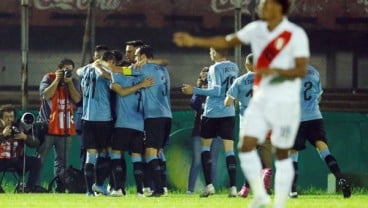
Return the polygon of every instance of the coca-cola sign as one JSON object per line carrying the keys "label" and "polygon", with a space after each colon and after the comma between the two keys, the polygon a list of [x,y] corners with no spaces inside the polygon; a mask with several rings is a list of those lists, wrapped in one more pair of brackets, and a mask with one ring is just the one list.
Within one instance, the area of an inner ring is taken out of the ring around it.
{"label": "coca-cola sign", "polygon": [[216,13],[221,13],[229,11],[233,11],[237,6],[240,6],[242,11],[242,13],[249,14],[253,13],[250,11],[253,10],[258,2],[258,0],[211,0],[211,6],[212,10]]}
{"label": "coca-cola sign", "polygon": [[[88,6],[89,0],[33,0],[33,3],[34,7],[40,10],[54,9],[71,10],[84,10],[88,8]],[[97,9],[106,10],[114,10],[118,9],[123,1],[129,2],[133,0],[95,0],[96,2],[96,7]]]}

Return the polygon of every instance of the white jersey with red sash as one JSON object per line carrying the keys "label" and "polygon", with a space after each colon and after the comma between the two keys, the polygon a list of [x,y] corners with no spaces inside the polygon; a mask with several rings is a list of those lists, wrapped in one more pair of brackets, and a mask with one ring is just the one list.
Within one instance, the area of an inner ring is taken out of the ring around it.
{"label": "white jersey with red sash", "polygon": [[[63,85],[59,85],[56,90],[54,95],[50,98],[51,104],[50,102],[51,112],[49,119],[48,134],[53,135],[60,135],[64,136],[71,135],[75,135],[76,133],[75,124],[73,120],[73,104],[69,96],[69,92],[68,87]],[[50,72],[49,76],[52,82],[55,78],[55,74]]]}
{"label": "white jersey with red sash", "polygon": [[[267,68],[289,69],[295,67],[295,58],[302,57],[309,57],[309,43],[308,38],[304,30],[300,27],[288,21],[285,17],[282,22],[270,32],[267,27],[267,23],[263,21],[256,21],[247,25],[237,33],[237,37],[244,43],[251,45],[252,52],[254,55],[255,71]],[[295,79],[282,82],[276,84],[271,82],[277,75],[272,75],[264,78],[256,77],[255,80],[255,87],[257,91],[265,96],[269,99],[276,100],[293,100],[298,99],[301,85],[301,79]]]}
{"label": "white jersey with red sash", "polygon": [[[272,144],[276,147],[284,149],[292,147],[294,143],[300,120],[300,97],[301,79],[297,78],[288,80],[284,79],[280,81],[280,77],[276,75],[271,75],[264,77],[256,77],[254,84],[254,95],[250,102],[248,107],[245,112],[243,122],[243,126],[240,133],[243,136],[249,136],[257,138],[259,143],[263,143],[270,129],[272,131]],[[238,39],[244,43],[251,44],[252,52],[254,56],[255,71],[262,70],[268,68],[277,68],[283,70],[287,70],[295,67],[295,58],[307,58],[310,56],[309,51],[309,42],[306,34],[303,29],[284,18],[282,22],[275,28],[271,31],[268,30],[266,21],[256,21],[247,25],[241,30],[237,34]]]}

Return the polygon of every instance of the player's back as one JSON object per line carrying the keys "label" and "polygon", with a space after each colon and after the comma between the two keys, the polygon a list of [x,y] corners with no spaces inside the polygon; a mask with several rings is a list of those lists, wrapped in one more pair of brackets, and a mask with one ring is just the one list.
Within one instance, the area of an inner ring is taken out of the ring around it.
{"label": "player's back", "polygon": [[109,81],[103,77],[98,73],[96,71],[91,65],[88,65],[83,68],[82,73],[82,79],[81,84],[83,91],[83,115],[81,119],[91,121],[111,121],[112,119],[111,111],[110,106],[110,96]]}
{"label": "player's back", "polygon": [[[143,94],[143,90],[139,90],[134,93],[125,96],[121,96],[117,95],[115,107],[115,110],[117,117],[115,124],[115,128],[127,128],[134,129],[139,131],[143,131],[144,127],[143,116],[143,111],[142,113],[143,105],[142,100]],[[116,83],[123,87],[131,87],[141,82],[143,77],[125,76],[121,74],[115,74],[115,72],[112,76],[113,80],[113,83]]]}
{"label": "player's back", "polygon": [[233,84],[230,88],[226,94],[230,96],[234,99],[238,99],[239,101],[239,106],[240,114],[243,115],[245,110],[247,107],[251,98],[252,98],[253,90],[253,86],[255,73],[253,72],[249,72],[239,77],[235,80]]}
{"label": "player's back", "polygon": [[323,92],[320,80],[320,74],[313,66],[309,65],[307,67],[307,73],[306,77],[302,80],[301,97],[301,108],[302,112],[301,117],[301,121],[304,121],[318,119],[322,118],[322,116],[319,107],[319,99]]}
{"label": "player's back", "polygon": [[170,77],[168,72],[165,67],[153,64],[144,64],[141,70],[145,77],[150,77],[154,79],[154,85],[144,90],[143,102],[143,106],[144,118],[157,118],[161,117],[172,118],[171,108],[170,101]]}
{"label": "player's back", "polygon": [[238,77],[239,71],[238,67],[235,63],[228,61],[221,61],[223,62],[218,62],[211,66],[208,73],[208,88],[211,89],[215,88],[219,89],[216,95],[207,96],[204,112],[203,116],[209,117],[213,117],[217,118],[233,116],[235,115],[235,111],[234,106],[226,107],[224,104],[224,100],[226,96],[226,93],[234,81]]}

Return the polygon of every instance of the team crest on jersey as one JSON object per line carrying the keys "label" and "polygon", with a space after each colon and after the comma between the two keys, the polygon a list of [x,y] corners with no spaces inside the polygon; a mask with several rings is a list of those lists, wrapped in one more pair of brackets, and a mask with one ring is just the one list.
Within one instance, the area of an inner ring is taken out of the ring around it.
{"label": "team crest on jersey", "polygon": [[284,46],[286,43],[285,39],[283,37],[279,37],[275,42],[275,47],[277,50],[281,50]]}

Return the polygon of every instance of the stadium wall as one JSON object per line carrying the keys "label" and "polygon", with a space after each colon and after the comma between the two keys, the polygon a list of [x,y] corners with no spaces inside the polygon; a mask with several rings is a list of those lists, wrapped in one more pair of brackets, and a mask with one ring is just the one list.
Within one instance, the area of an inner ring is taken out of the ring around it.
{"label": "stadium wall", "polygon": [[[330,112],[323,113],[330,149],[340,164],[342,171],[358,173],[368,172],[368,164],[365,159],[368,154],[368,120],[368,114],[352,113]],[[165,151],[167,160],[168,172],[168,179],[170,188],[186,190],[191,158],[191,130],[193,122],[193,111],[181,111],[179,112],[174,112],[170,143],[168,147]],[[327,176],[329,171],[325,164],[312,146],[309,143],[306,150],[299,155],[299,185],[300,189],[304,189],[312,187],[325,190],[327,187]],[[215,188],[225,188],[228,183],[228,178],[225,164],[224,153],[222,149],[217,164],[218,171],[215,183]],[[53,178],[53,153],[50,153],[45,163],[46,165],[42,172],[42,184],[45,185]],[[75,167],[79,167],[79,141],[74,136],[71,151],[69,163]],[[129,156],[127,156],[128,172],[128,185],[134,185],[134,178],[131,171],[132,169]],[[238,167],[238,187],[242,187],[243,178],[239,165]],[[196,188],[199,191],[204,185],[202,174],[201,172]],[[33,154],[34,150],[28,149],[28,154]],[[235,133],[237,140],[238,138],[237,133]]]}

